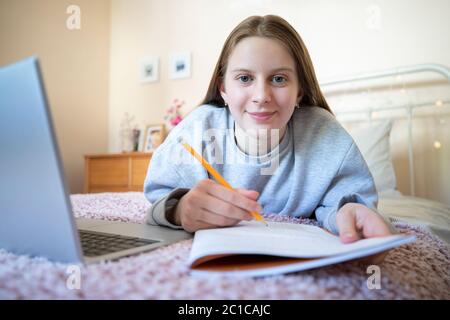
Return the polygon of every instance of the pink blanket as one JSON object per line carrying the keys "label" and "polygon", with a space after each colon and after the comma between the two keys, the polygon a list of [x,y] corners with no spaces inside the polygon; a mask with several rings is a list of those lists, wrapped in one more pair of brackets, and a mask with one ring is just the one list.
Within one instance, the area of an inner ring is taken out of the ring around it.
{"label": "pink blanket", "polygon": [[[419,239],[414,243],[402,246],[391,251],[386,259],[380,266],[381,276],[380,289],[369,289],[367,282],[371,274],[367,273],[367,267],[355,262],[350,262],[303,272],[274,277],[237,279],[222,277],[190,277],[187,262],[192,240],[188,240],[136,256],[121,259],[117,261],[85,266],[81,268],[80,289],[69,289],[66,284],[68,278],[67,265],[51,262],[43,258],[34,258],[14,255],[0,248],[0,298],[7,299],[204,299],[450,299],[450,248],[443,241],[419,227],[401,223],[394,224],[400,232],[414,234]],[[75,216],[138,222],[143,224],[146,210],[149,206],[142,193],[106,193],[91,195],[71,195]],[[315,223],[311,220],[267,215],[266,219],[276,221],[290,221],[296,223]]]}

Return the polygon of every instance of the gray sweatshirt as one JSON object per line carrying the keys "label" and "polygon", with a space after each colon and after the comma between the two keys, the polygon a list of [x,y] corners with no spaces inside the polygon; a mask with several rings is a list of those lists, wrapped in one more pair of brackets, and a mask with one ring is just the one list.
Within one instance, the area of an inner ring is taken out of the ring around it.
{"label": "gray sweatshirt", "polygon": [[378,197],[373,178],[359,150],[350,136],[330,112],[318,107],[303,107],[296,109],[288,123],[287,130],[278,146],[266,154],[259,156],[250,156],[240,150],[234,136],[234,120],[227,108],[203,105],[194,110],[179,124],[170,133],[162,145],[155,150],[150,163],[144,185],[145,196],[152,204],[147,216],[147,223],[175,228],[182,228],[168,221],[167,217],[176,205],[177,201],[202,179],[212,178],[199,162],[183,148],[179,141],[180,136],[208,161],[233,187],[259,191],[258,203],[262,205],[264,214],[272,213],[297,217],[314,217],[328,230],[337,235],[336,213],[345,204],[349,202],[360,203],[376,211]]}

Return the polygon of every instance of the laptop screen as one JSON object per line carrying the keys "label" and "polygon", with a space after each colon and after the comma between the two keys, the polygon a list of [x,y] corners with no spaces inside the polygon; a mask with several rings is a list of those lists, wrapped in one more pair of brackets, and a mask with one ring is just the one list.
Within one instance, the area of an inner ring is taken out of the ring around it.
{"label": "laptop screen", "polygon": [[57,144],[37,58],[33,57],[8,66],[0,68],[0,218],[0,247],[16,253],[45,256],[53,260],[65,262],[82,262],[82,257],[79,242],[63,172]]}

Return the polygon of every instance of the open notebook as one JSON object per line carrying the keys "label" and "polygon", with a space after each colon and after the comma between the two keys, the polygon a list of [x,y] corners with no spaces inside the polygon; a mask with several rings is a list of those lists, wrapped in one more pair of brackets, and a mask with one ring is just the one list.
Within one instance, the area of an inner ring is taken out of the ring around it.
{"label": "open notebook", "polygon": [[268,222],[268,226],[256,221],[244,221],[233,227],[196,231],[189,259],[189,264],[193,275],[201,275],[222,274],[244,276],[263,276],[300,271],[320,267],[367,256],[387,250],[414,241],[415,236],[398,235],[360,240],[350,244],[343,244],[338,237],[321,228],[302,224]]}

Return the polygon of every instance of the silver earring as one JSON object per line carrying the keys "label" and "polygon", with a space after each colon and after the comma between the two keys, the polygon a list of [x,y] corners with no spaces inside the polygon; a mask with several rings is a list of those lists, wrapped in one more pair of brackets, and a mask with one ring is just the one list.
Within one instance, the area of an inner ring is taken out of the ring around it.
{"label": "silver earring", "polygon": [[229,106],[228,105],[227,101],[226,103],[225,101],[225,107]]}
{"label": "silver earring", "polygon": [[296,103],[295,108],[299,109],[301,107],[299,106],[301,105],[297,104]]}

